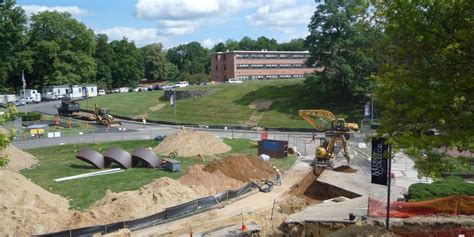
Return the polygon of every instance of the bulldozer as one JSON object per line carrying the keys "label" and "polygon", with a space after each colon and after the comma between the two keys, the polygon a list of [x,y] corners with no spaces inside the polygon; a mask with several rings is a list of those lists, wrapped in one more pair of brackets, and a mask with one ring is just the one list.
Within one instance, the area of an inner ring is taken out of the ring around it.
{"label": "bulldozer", "polygon": [[94,115],[96,119],[96,123],[99,124],[109,127],[110,127],[115,124],[117,124],[121,125],[123,124],[119,121],[114,120],[113,116],[108,113],[108,109],[104,108],[100,108],[96,103],[94,106]]}
{"label": "bulldozer", "polygon": [[[350,138],[351,133],[354,131],[358,131],[358,125],[354,123],[346,123],[344,119],[335,117],[330,111],[313,109],[314,110],[300,110],[299,115],[319,132],[325,132],[325,138],[320,139],[320,146],[316,150],[316,156],[312,163],[313,167],[324,167],[333,168],[333,162],[332,160],[341,150],[348,163],[350,162],[350,157],[348,153],[348,146],[347,142]],[[324,126],[330,124],[330,127]]]}

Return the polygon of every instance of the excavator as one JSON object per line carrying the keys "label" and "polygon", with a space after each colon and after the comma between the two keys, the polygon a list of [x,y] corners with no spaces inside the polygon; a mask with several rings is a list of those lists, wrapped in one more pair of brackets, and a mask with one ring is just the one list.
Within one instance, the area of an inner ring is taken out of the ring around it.
{"label": "excavator", "polygon": [[109,127],[114,124],[118,124],[121,125],[121,122],[119,121],[114,120],[113,116],[108,113],[108,109],[98,107],[98,106],[96,103],[94,106],[94,114],[96,119],[96,123],[99,124]]}
{"label": "excavator", "polygon": [[[332,160],[336,154],[335,149],[339,147],[342,149],[343,154],[349,164],[350,160],[347,142],[350,138],[350,134],[354,131],[358,131],[358,125],[354,123],[346,123],[344,119],[335,117],[331,111],[314,109],[311,110],[299,110],[299,116],[301,117],[311,125],[319,132],[325,132],[325,138],[321,139],[320,145],[316,150],[316,157],[312,164],[315,167],[326,167],[333,168],[333,164]],[[329,128],[326,127],[330,124]]]}

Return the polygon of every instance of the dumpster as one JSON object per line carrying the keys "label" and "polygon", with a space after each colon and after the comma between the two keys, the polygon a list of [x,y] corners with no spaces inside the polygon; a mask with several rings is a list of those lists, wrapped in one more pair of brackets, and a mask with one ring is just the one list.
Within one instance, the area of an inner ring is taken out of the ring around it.
{"label": "dumpster", "polygon": [[273,158],[283,158],[288,156],[288,141],[276,140],[263,140],[258,142],[258,155],[264,154],[268,155]]}
{"label": "dumpster", "polygon": [[166,163],[166,169],[172,172],[180,172],[181,170],[181,162],[177,160],[171,159],[164,159],[164,160]]}

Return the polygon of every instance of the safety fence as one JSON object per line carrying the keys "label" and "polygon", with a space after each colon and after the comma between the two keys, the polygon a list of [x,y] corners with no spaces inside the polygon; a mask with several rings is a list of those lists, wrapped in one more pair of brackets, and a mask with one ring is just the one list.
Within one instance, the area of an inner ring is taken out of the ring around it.
{"label": "safety fence", "polygon": [[[395,201],[390,203],[390,217],[397,218],[407,218],[417,216],[438,215],[436,214],[449,215],[474,215],[474,196],[464,196],[460,195],[458,196],[453,196],[425,201],[411,202],[407,202]],[[386,217],[386,202],[369,197],[368,206],[368,215],[372,217]]]}
{"label": "safety fence", "polygon": [[34,236],[55,237],[86,236],[91,236],[97,233],[105,234],[115,232],[120,229],[127,228],[131,230],[135,230],[157,225],[165,223],[202,212],[208,210],[221,206],[223,202],[239,197],[249,192],[256,187],[253,183],[249,183],[236,190],[228,190],[217,194],[213,196],[205,197],[197,199],[175,206],[167,208],[162,212],[145,217],[132,220],[125,221],[101,225],[92,226],[68,230],[40,235],[36,235]]}

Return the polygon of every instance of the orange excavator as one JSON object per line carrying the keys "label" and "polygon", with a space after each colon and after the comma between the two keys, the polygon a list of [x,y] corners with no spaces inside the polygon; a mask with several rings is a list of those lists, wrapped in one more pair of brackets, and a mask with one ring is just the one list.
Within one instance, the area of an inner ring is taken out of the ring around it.
{"label": "orange excavator", "polygon": [[114,120],[113,116],[108,113],[108,109],[98,107],[96,103],[94,106],[94,114],[96,119],[96,123],[99,124],[109,127],[110,127],[115,124],[117,124],[121,125],[121,122],[119,121]]}
{"label": "orange excavator", "polygon": [[350,138],[350,134],[354,131],[358,131],[358,125],[354,123],[346,123],[344,119],[338,118],[331,112],[326,110],[313,109],[311,110],[299,110],[299,116],[301,117],[311,125],[319,132],[325,132],[325,137],[320,141],[320,145],[316,150],[316,157],[312,164],[313,166],[333,168],[333,164],[332,159],[337,155],[335,151],[337,147],[342,150],[343,154],[349,164],[350,159],[347,142]]}

